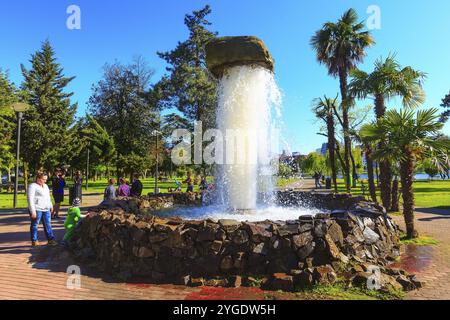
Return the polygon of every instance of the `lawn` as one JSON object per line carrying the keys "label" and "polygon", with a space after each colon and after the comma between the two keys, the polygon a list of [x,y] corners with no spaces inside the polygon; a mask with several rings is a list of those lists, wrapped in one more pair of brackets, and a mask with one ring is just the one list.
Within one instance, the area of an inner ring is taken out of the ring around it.
{"label": "lawn", "polygon": [[[103,194],[104,190],[108,183],[107,180],[99,180],[95,181],[90,181],[89,186],[87,190],[83,187],[83,194]],[[5,209],[12,208],[13,200],[13,193],[0,193],[0,209]],[[166,181],[158,181],[158,187],[162,193],[167,193],[169,188],[176,188],[174,177],[174,179]],[[149,178],[147,179],[141,179],[144,186],[143,194],[146,194],[154,192],[154,188],[155,178]],[[27,206],[26,196],[23,192],[18,194],[18,198],[17,205],[18,208],[26,208]],[[68,189],[66,187],[66,195],[64,199],[63,205],[65,206],[69,205]],[[186,191],[188,185],[182,183],[182,190]],[[177,180],[181,183],[185,178],[178,177]],[[198,191],[199,185],[194,185],[194,191]],[[211,182],[213,178],[207,177],[208,182]],[[70,186],[72,183],[69,181],[66,183]]]}
{"label": "lawn", "polygon": [[[414,184],[416,207],[427,208],[450,208],[450,181],[416,181]],[[82,189],[84,194],[93,193],[103,193],[104,190],[107,184],[107,180],[99,180],[95,182],[89,182],[89,190]],[[0,209],[12,208],[13,199],[13,195],[6,193],[0,193]],[[143,194],[154,192],[154,178],[149,178],[147,179],[143,179],[144,189]],[[158,185],[162,193],[168,192],[168,188],[175,188],[175,183],[173,179],[166,182],[159,181]],[[27,206],[26,201],[26,197],[24,193],[20,193],[18,196],[18,208],[24,208]],[[281,186],[296,181],[292,179],[283,179],[279,181],[278,186]],[[358,187],[352,190],[354,195],[362,195],[361,184],[358,182]],[[338,182],[338,187],[340,192],[345,192],[345,186],[343,181],[341,178]],[[368,196],[367,181],[364,181],[365,187],[366,188],[365,195]],[[186,191],[187,185],[183,183],[182,190]],[[68,198],[66,195],[64,205],[68,205]],[[176,178],[179,182],[183,182],[183,178]],[[212,177],[208,177],[208,181],[212,182]],[[195,191],[199,190],[197,185],[194,188]],[[379,196],[379,191],[377,193]],[[400,203],[402,202],[400,198]]]}
{"label": "lawn", "polygon": [[[431,181],[425,180],[419,180],[414,182],[414,189],[415,201],[416,207],[421,208],[437,208],[446,209],[450,208],[450,181],[446,180],[442,181],[438,180]],[[363,194],[361,186],[361,183],[358,183],[358,187],[352,190],[352,194],[357,195],[361,195]],[[345,192],[345,187],[343,179],[338,179],[338,188],[339,192]],[[364,181],[365,189],[365,195],[368,196],[368,184],[366,180]],[[380,193],[377,189],[377,196],[379,197]],[[403,202],[400,196],[400,204]]]}

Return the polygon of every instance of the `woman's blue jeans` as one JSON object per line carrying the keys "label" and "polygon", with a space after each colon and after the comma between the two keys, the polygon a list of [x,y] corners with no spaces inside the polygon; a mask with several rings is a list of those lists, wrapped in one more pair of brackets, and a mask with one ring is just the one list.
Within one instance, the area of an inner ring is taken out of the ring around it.
{"label": "woman's blue jeans", "polygon": [[50,211],[43,212],[41,211],[37,211],[36,214],[37,215],[36,219],[31,219],[30,233],[31,235],[31,241],[34,242],[38,240],[38,227],[41,221],[42,220],[47,240],[54,240],[55,238],[52,230],[51,223],[51,215]]}

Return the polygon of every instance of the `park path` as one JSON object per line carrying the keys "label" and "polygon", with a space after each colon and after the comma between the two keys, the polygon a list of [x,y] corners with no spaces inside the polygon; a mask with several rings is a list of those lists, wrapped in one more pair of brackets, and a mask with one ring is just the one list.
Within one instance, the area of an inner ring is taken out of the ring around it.
{"label": "park path", "polygon": [[[430,236],[439,241],[439,245],[429,246],[405,246],[402,248],[403,252],[402,261],[400,265],[408,271],[416,275],[426,283],[422,289],[408,293],[405,299],[436,300],[450,300],[450,209],[418,208],[415,215],[416,226],[420,234]],[[405,230],[405,224],[402,216],[394,216],[395,221]]]}
{"label": "park path", "polygon": [[[31,248],[29,244],[29,218],[24,210],[0,210],[0,299],[76,299],[80,300],[99,299],[171,299],[175,300],[184,299],[264,299],[265,293],[254,288],[249,291],[219,288],[193,288],[171,285],[135,284],[119,283],[89,271],[82,270],[81,283],[81,289],[71,290],[66,287],[67,277],[66,270],[68,265],[53,265],[48,255],[51,250],[44,246],[37,248]],[[418,209],[416,215],[417,227],[420,233],[430,236],[440,241],[438,245],[423,247],[411,246],[403,247],[403,253],[401,265],[410,272],[418,275],[426,283],[423,289],[407,294],[406,299],[450,299],[450,210],[428,209]],[[60,239],[63,233],[63,220],[58,220],[53,223],[56,235]],[[399,225],[404,227],[403,219],[400,215],[393,217]],[[43,231],[40,229],[40,239],[44,239]],[[94,205],[87,200],[84,205]],[[286,296],[282,298],[293,298]],[[98,203],[96,199],[92,201]]]}
{"label": "park path", "polygon": [[[66,273],[67,265],[52,265],[47,256],[49,248],[44,246],[31,249],[29,239],[29,216],[21,210],[7,212],[3,209],[0,213],[0,299],[43,299],[47,300],[68,299],[86,300],[109,299],[160,299],[165,300],[184,299],[190,294],[197,293],[200,289],[181,286],[167,285],[133,284],[117,283],[112,280],[90,274],[81,276],[81,289],[68,289],[66,285],[68,277]],[[56,220],[53,224],[57,238],[61,239],[63,232],[63,220]],[[38,238],[45,239],[42,229]],[[85,270],[81,270],[82,275]]]}

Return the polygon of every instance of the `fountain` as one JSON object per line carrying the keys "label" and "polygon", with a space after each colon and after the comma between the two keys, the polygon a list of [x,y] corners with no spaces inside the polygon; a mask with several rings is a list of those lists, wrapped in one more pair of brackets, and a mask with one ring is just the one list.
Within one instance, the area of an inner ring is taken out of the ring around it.
{"label": "fountain", "polygon": [[[174,283],[196,286],[248,286],[259,285],[267,289],[291,291],[316,284],[332,284],[340,277],[353,286],[366,286],[373,275],[368,269],[366,273],[357,270],[383,266],[380,287],[410,290],[421,285],[413,276],[389,269],[388,264],[398,257],[399,229],[381,207],[364,199],[344,194],[329,194],[287,191],[275,193],[271,179],[274,173],[271,162],[273,155],[269,141],[272,136],[270,126],[273,112],[279,104],[279,92],[274,80],[272,59],[263,42],[255,37],[223,37],[213,41],[206,46],[208,68],[219,80],[218,126],[226,140],[241,138],[237,148],[227,140],[225,160],[217,177],[219,193],[223,196],[217,204],[202,206],[201,195],[194,193],[177,193],[136,198],[121,198],[110,204],[96,208],[79,226],[73,239],[72,248],[77,259],[95,260],[101,269],[122,279],[135,277],[148,279],[152,282]],[[262,280],[256,284],[248,275],[258,275]],[[173,208],[166,210],[167,205]]]}
{"label": "fountain", "polygon": [[207,66],[215,76],[219,78],[219,97],[217,113],[217,125],[226,142],[225,157],[225,163],[221,165],[217,179],[219,193],[222,195],[221,202],[232,210],[243,211],[253,211],[257,209],[257,194],[266,194],[265,199],[270,199],[270,195],[273,191],[272,177],[274,173],[271,160],[275,157],[277,150],[273,150],[270,128],[272,123],[272,110],[280,105],[280,94],[275,82],[273,72],[273,60],[264,43],[256,37],[241,36],[239,37],[224,37],[211,41],[206,47]]}
{"label": "fountain", "polygon": [[303,205],[288,207],[278,205],[275,195],[275,185],[278,150],[278,124],[280,120],[281,95],[274,78],[274,65],[273,60],[265,44],[258,37],[248,36],[216,38],[206,45],[206,60],[208,69],[219,81],[217,117],[217,128],[221,132],[225,146],[223,163],[217,163],[217,174],[215,178],[218,196],[212,205],[184,207],[177,206],[159,213],[160,216],[176,216],[186,219],[233,219],[241,221],[284,220],[296,219],[301,215],[314,215],[319,209]]}

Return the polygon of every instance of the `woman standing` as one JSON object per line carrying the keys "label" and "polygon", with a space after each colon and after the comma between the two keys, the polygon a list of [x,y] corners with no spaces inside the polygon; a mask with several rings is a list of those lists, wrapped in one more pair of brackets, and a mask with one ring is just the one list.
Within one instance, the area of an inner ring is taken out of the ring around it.
{"label": "woman standing", "polygon": [[32,246],[39,246],[38,235],[38,227],[42,219],[44,227],[47,240],[48,240],[48,245],[57,245],[52,229],[51,222],[51,212],[53,207],[50,195],[50,191],[46,183],[48,178],[47,174],[41,172],[36,175],[36,182],[31,184],[28,188],[27,196],[29,213],[30,214],[31,222],[30,231]]}

